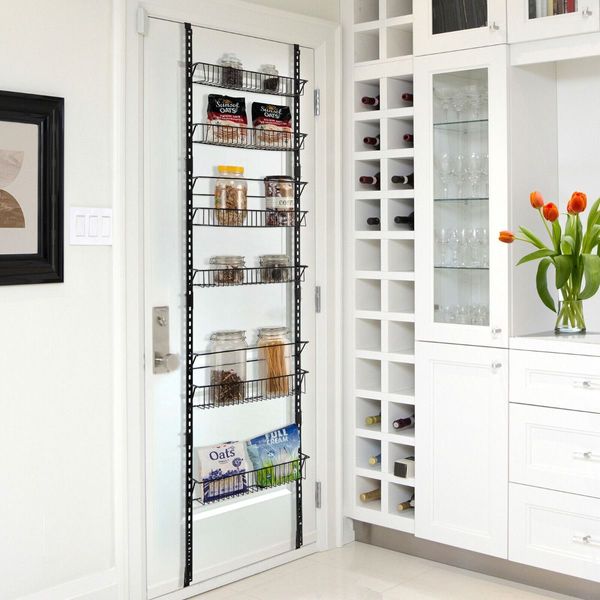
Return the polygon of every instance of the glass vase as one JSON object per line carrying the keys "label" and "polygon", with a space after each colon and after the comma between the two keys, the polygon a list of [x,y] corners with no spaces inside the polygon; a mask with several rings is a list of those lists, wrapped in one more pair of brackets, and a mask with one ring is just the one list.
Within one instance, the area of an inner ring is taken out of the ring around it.
{"label": "glass vase", "polygon": [[565,300],[561,299],[558,303],[558,314],[555,326],[555,332],[561,334],[573,334],[585,332],[586,328],[583,310],[583,301],[579,300]]}

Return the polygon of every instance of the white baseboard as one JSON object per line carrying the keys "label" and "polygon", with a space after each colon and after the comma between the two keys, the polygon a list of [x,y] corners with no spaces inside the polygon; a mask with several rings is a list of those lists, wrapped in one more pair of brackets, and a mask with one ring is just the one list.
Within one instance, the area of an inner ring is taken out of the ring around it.
{"label": "white baseboard", "polygon": [[96,573],[49,588],[21,597],[17,600],[116,600],[118,597],[118,589],[117,570],[114,568],[106,571]]}

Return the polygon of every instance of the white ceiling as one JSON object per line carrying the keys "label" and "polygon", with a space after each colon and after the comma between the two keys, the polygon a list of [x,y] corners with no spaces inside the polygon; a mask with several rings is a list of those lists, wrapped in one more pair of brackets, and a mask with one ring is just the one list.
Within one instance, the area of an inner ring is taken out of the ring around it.
{"label": "white ceiling", "polygon": [[246,0],[249,2],[279,9],[334,21],[338,22],[340,19],[340,2],[348,0]]}

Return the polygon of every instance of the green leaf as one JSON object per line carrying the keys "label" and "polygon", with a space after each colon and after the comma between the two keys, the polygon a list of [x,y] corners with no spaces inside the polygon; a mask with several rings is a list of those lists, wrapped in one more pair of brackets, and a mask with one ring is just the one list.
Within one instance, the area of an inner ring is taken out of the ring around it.
{"label": "green leaf", "polygon": [[526,228],[521,226],[519,229],[532,244],[541,249],[547,248],[545,244],[536,236],[532,232]]}
{"label": "green leaf", "polygon": [[540,261],[536,276],[536,285],[538,294],[543,303],[552,311],[556,312],[554,300],[550,293],[549,293],[547,281],[547,271],[551,264],[553,264],[552,259],[546,257]]}
{"label": "green leaf", "polygon": [[556,268],[556,288],[561,289],[567,282],[571,274],[573,267],[573,262],[571,258],[567,256],[559,256],[554,256],[553,261]]}
{"label": "green leaf", "polygon": [[569,235],[565,235],[562,239],[560,248],[563,255],[569,255],[573,254],[574,249],[575,245],[575,241],[573,237]]}
{"label": "green leaf", "polygon": [[517,266],[540,258],[557,256],[555,251],[548,249],[541,249],[533,252],[524,256],[518,261]]}
{"label": "green leaf", "polygon": [[598,210],[600,206],[600,197],[594,203],[591,208],[588,215],[587,226],[587,232],[590,232],[594,225],[598,224],[598,221],[600,217]]}
{"label": "green leaf", "polygon": [[585,280],[585,287],[579,295],[579,299],[582,300],[588,299],[595,295],[600,287],[600,256],[589,254],[582,255]]}
{"label": "green leaf", "polygon": [[561,243],[562,232],[560,224],[558,219],[552,223],[552,228],[554,244],[555,249],[557,253],[560,251]]}
{"label": "green leaf", "polygon": [[588,228],[584,238],[584,242],[582,250],[582,253],[587,254],[591,253],[594,247],[598,244],[600,235],[600,225],[593,225],[591,229]]}
{"label": "green leaf", "polygon": [[578,214],[574,216],[575,226],[576,236],[575,238],[576,242],[574,250],[574,254],[577,255],[581,254],[582,245],[583,241],[583,229],[581,221]]}

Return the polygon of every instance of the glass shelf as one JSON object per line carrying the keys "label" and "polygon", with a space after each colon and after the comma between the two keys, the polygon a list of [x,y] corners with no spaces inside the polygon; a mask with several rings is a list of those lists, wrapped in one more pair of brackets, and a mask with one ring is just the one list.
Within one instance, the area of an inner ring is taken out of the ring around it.
{"label": "glass shelf", "polygon": [[462,202],[466,203],[473,202],[482,202],[489,201],[489,197],[467,197],[465,198],[434,198],[434,202]]}
{"label": "glass shelf", "polygon": [[193,500],[202,505],[224,500],[235,498],[264,490],[289,484],[306,477],[305,464],[309,456],[300,453],[298,459],[291,461],[232,475],[225,474],[221,477],[199,480],[194,480]]}
{"label": "glass shelf", "polygon": [[462,266],[455,266],[433,265],[436,270],[446,270],[469,271],[482,271],[486,272],[489,271],[489,267]]}
{"label": "glass shelf", "polygon": [[470,127],[477,125],[481,126],[489,123],[488,119],[473,119],[469,120],[462,120],[448,121],[438,122],[433,124],[434,129],[443,130],[458,131],[465,126]]}
{"label": "glass shelf", "polygon": [[307,80],[298,79],[298,91],[294,89],[295,79],[289,77],[239,69],[201,62],[192,64],[193,71],[192,76],[194,84],[263,94],[289,97],[302,96]]}

